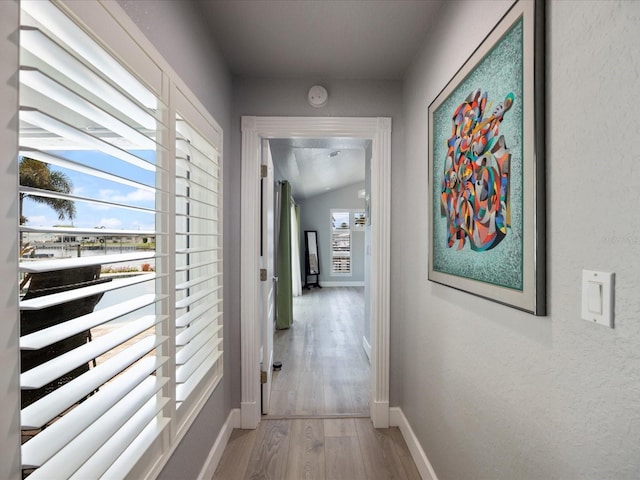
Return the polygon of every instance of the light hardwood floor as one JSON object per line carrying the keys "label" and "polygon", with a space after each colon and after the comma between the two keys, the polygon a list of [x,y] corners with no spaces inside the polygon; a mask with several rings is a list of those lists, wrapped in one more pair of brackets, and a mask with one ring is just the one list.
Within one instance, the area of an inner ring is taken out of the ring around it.
{"label": "light hardwood floor", "polygon": [[346,418],[324,419],[263,419],[257,430],[234,430],[212,480],[246,480],[250,479],[293,480],[419,480],[420,476],[398,428],[374,429],[369,418]]}
{"label": "light hardwood floor", "polygon": [[272,392],[272,408],[269,416],[264,416],[256,430],[234,430],[212,480],[270,479],[275,480],[389,480],[396,479],[419,480],[420,476],[398,428],[374,429],[369,417],[370,365],[362,347],[364,304],[363,288],[346,287],[313,289],[294,299],[294,325],[289,329],[275,332],[275,359],[283,363],[282,371],[274,372]]}
{"label": "light hardwood floor", "polygon": [[270,417],[315,416],[336,415],[369,416],[370,378],[370,365],[362,345],[364,329],[364,292],[362,287],[326,288],[303,290],[303,296],[294,297],[294,322],[292,328],[276,331],[274,342],[274,361],[282,361],[282,370],[273,372]]}

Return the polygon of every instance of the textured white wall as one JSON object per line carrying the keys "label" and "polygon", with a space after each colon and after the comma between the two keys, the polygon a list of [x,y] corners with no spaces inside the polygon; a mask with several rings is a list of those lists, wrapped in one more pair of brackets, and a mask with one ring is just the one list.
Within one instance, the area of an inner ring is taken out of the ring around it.
{"label": "textured white wall", "polygon": [[[525,479],[640,479],[640,279],[640,216],[636,210],[640,189],[639,155],[633,146],[640,131],[640,117],[634,108],[640,78],[640,1],[547,1],[547,135],[548,317],[536,317],[427,281],[427,106],[506,10],[512,1],[456,1],[447,3],[436,30],[430,34],[405,80],[406,155],[401,166],[394,163],[393,176],[402,176],[404,189],[394,191],[393,201],[399,229],[412,241],[393,243],[391,402],[403,409],[440,479],[484,478]],[[580,320],[580,281],[582,268],[616,272],[616,328],[612,330]]]}

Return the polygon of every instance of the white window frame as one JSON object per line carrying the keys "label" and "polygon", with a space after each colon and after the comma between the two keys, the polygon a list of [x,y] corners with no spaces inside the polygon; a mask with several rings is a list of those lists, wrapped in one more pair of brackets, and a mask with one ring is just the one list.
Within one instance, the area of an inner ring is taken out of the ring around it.
{"label": "white window frame", "polygon": [[[3,80],[0,84],[0,143],[5,147],[0,152],[0,163],[2,167],[0,175],[0,201],[6,206],[5,215],[0,216],[0,228],[3,234],[0,244],[3,259],[0,263],[0,274],[4,279],[17,278],[18,272],[19,238],[17,221],[18,215],[18,167],[16,161],[18,150],[18,128],[16,119],[18,100],[18,86],[17,69],[19,64],[16,37],[19,20],[19,2],[1,2],[0,9],[3,20],[0,24],[0,70]],[[15,480],[20,478],[20,427],[17,409],[20,402],[19,377],[20,369],[19,341],[17,333],[19,324],[18,291],[18,283],[5,282],[4,290],[5,294],[0,306],[0,313],[4,321],[0,323],[0,335],[4,340],[0,352],[2,359],[2,368],[0,372],[1,397],[4,407],[0,412],[0,430],[4,435],[0,443],[2,458],[0,465],[0,478]]]}
{"label": "white window frame", "polygon": [[[366,222],[366,213],[365,208],[361,208],[363,209],[353,209],[352,212],[352,230],[355,231],[363,231],[365,230]],[[362,215],[362,222],[358,224],[357,222],[356,224],[356,215],[359,215],[358,214]]]}
{"label": "white window frame", "polygon": [[[88,33],[109,49],[112,55],[125,65],[136,67],[134,73],[149,88],[160,96],[165,106],[162,116],[167,129],[166,138],[160,139],[165,151],[159,153],[158,161],[170,168],[176,153],[174,120],[178,111],[204,137],[210,140],[217,150],[220,161],[220,180],[222,176],[222,130],[213,117],[209,114],[123,10],[116,2],[101,2],[97,1],[69,2],[59,1],[55,3]],[[128,474],[132,478],[153,478],[158,474],[222,378],[222,356],[213,371],[201,380],[193,393],[178,411],[174,402],[170,402],[164,413],[170,417],[170,426],[162,430],[154,443],[135,464]],[[176,246],[171,237],[175,234],[175,201],[171,201],[175,192],[175,171],[169,170],[164,188],[169,194],[164,220],[159,228],[167,232],[161,264],[162,271],[171,272],[175,260],[172,254]],[[168,325],[163,327],[171,336],[175,325],[175,277],[170,274],[163,288],[169,295],[163,307],[169,315]],[[166,388],[175,399],[175,363],[172,359],[165,368],[172,380]],[[220,185],[218,204],[218,221],[222,226],[222,188]],[[16,279],[18,274],[16,254],[16,261],[4,266],[3,270],[11,270]],[[175,355],[175,336],[170,343],[169,351],[162,354]],[[7,189],[7,194],[14,194],[15,189]],[[17,220],[14,227],[17,239]],[[222,243],[220,242],[220,255],[222,258]],[[218,232],[222,239],[222,228]],[[17,177],[17,165],[14,172]]]}
{"label": "white window frame", "polygon": [[[352,251],[354,224],[354,213],[361,210],[351,209],[332,208],[330,211],[330,256],[331,267],[330,276],[335,277],[351,277],[353,274]],[[343,235],[348,235],[349,241],[349,250],[348,255],[339,255],[334,249],[334,235],[337,233]],[[340,213],[348,213],[349,219],[347,227],[335,228],[333,224],[334,220],[334,215],[339,212]],[[335,271],[334,268],[335,265],[334,258],[349,258],[349,271]]]}

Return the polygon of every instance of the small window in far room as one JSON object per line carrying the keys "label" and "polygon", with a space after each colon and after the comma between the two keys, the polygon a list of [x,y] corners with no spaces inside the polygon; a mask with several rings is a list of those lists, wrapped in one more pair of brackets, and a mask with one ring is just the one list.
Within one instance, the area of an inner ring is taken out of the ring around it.
{"label": "small window in far room", "polygon": [[365,228],[366,222],[366,215],[364,210],[355,210],[353,214],[353,229],[356,230],[362,230]]}
{"label": "small window in far room", "polygon": [[331,243],[331,275],[351,275],[351,214],[350,210],[337,210],[331,210],[331,222],[332,226]]}

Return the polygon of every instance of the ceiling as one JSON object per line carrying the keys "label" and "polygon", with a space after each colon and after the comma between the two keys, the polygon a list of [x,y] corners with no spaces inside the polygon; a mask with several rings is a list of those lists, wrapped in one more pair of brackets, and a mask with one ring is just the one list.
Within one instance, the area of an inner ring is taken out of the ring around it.
{"label": "ceiling", "polygon": [[292,190],[292,196],[298,200],[311,197],[357,183],[365,182],[365,152],[367,145],[372,141],[363,139],[270,139],[270,144],[275,166],[277,179],[285,179],[290,182]]}
{"label": "ceiling", "polygon": [[413,59],[438,11],[446,0],[198,0],[217,44],[232,74],[240,76],[284,78],[401,79]]}
{"label": "ceiling", "polygon": [[[200,4],[202,13],[211,28],[211,33],[232,74],[236,76],[263,78],[309,78],[315,82],[322,78],[339,79],[401,80],[421,45],[433,20],[446,0],[194,0]],[[304,198],[355,183],[364,181],[364,144],[362,140],[329,139],[303,140],[276,139],[271,142],[277,174],[291,182],[294,198]],[[329,157],[330,152],[341,150],[339,156]]]}

